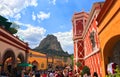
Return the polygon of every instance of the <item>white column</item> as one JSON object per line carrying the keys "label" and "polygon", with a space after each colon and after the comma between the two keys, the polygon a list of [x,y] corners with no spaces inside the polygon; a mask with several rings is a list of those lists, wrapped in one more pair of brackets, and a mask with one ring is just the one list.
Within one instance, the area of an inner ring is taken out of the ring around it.
{"label": "white column", "polygon": [[[78,44],[78,40],[76,40],[76,64],[78,60],[78,47],[77,42]],[[77,65],[76,68],[77,70],[75,71],[78,71],[78,69]]]}

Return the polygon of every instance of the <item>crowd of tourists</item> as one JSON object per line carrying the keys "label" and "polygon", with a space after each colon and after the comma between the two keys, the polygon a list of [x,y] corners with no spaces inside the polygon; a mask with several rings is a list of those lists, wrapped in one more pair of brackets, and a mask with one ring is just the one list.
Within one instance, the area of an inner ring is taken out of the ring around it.
{"label": "crowd of tourists", "polygon": [[58,70],[52,71],[54,70],[48,71],[39,71],[41,70],[26,72],[28,71],[22,70],[22,75],[21,73],[22,77],[78,77],[78,73],[77,72],[73,72],[71,68],[71,70],[65,69],[63,70]]}
{"label": "crowd of tourists", "polygon": [[72,70],[73,69],[68,70],[70,69],[57,70],[59,69],[49,71],[45,70],[44,71],[42,70],[37,70],[35,71],[23,69],[21,70],[11,70],[15,72],[11,73],[15,75],[10,75],[9,73],[2,71],[1,70],[1,74],[0,77],[78,77],[78,73],[77,72]]}
{"label": "crowd of tourists", "polygon": [[[14,71],[14,74],[13,72],[14,75],[10,75],[2,71],[0,77],[82,77],[81,75],[75,71],[71,70],[73,69],[68,70],[68,69],[59,70],[51,71],[53,70],[49,71],[47,71],[43,70],[45,71],[39,70],[33,71],[22,69],[24,70],[18,71]],[[84,77],[91,77],[93,76],[88,76],[87,74],[83,76]],[[96,75],[94,76],[93,77],[99,77]]]}
{"label": "crowd of tourists", "polygon": [[[3,69],[1,72],[0,77],[98,77],[97,74],[97,73],[92,76],[86,74],[83,76],[79,75],[81,74],[79,73],[75,70],[73,70],[70,68],[71,69],[66,68],[62,69],[48,70],[33,70],[25,68],[20,69],[22,70],[18,69],[13,69],[10,71],[8,72],[5,72]],[[11,72],[11,74],[9,73],[10,72]]]}

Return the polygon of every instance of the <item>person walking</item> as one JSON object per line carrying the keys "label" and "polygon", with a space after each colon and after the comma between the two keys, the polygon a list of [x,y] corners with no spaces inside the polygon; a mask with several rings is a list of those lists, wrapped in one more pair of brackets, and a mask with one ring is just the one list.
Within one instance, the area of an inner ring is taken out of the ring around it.
{"label": "person walking", "polygon": [[98,77],[98,76],[97,72],[94,72],[93,77]]}

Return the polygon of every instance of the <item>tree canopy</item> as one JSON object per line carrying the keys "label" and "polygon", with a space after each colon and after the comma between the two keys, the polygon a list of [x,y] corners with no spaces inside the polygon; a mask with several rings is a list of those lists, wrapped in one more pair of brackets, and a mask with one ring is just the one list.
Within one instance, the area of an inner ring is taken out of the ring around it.
{"label": "tree canopy", "polygon": [[16,32],[18,31],[17,28],[19,28],[19,24],[18,26],[17,24],[13,22],[9,22],[8,19],[0,15],[0,26],[1,26],[6,30],[12,34],[18,33]]}

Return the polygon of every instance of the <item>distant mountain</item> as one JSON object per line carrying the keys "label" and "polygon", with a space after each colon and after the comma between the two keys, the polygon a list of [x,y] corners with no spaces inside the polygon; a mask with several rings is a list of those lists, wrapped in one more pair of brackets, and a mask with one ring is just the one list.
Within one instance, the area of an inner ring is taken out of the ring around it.
{"label": "distant mountain", "polygon": [[56,36],[52,35],[47,35],[47,37],[42,40],[39,45],[39,46],[33,49],[34,51],[38,51],[42,53],[44,53],[48,55],[55,56],[68,56],[70,55],[66,52],[64,52],[61,46],[59,41],[58,41]]}

